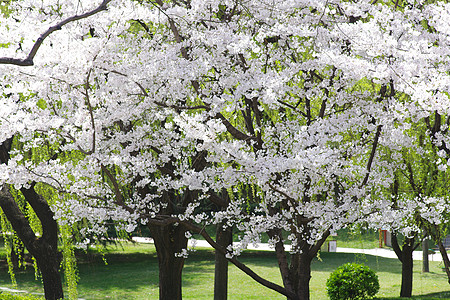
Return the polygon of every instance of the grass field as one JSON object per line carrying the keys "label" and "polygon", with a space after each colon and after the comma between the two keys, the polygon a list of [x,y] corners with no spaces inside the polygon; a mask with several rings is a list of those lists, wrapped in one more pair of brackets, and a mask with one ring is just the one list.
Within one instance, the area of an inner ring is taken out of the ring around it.
{"label": "grass field", "polygon": [[[107,266],[99,255],[84,255],[80,258],[79,271],[80,279],[78,289],[80,297],[86,299],[158,299],[158,274],[156,254],[153,246],[148,244],[125,244],[124,249],[112,247],[106,255]],[[311,283],[311,300],[327,299],[325,283],[331,272],[338,266],[347,262],[361,262],[366,264],[376,271],[379,277],[381,289],[378,295],[379,299],[400,299],[395,297],[399,294],[401,278],[401,266],[398,260],[358,254],[336,253],[322,253],[319,260],[315,260],[312,266],[313,272]],[[187,259],[183,275],[183,299],[213,299],[214,256],[212,251],[207,249],[199,249]],[[447,282],[445,274],[441,269],[441,264],[437,262],[431,262],[431,272],[425,275],[420,272],[421,266],[420,262],[415,262],[415,267],[413,293],[416,299],[450,299],[450,286]],[[286,299],[278,294],[259,285],[232,265],[230,268],[229,299]],[[245,253],[240,259],[264,277],[279,283],[281,282],[273,252],[254,251]],[[24,272],[18,272],[17,277],[20,289],[36,292],[43,292],[40,283],[34,280],[34,270],[30,268]],[[11,287],[9,277],[4,266],[0,273],[0,287]]]}

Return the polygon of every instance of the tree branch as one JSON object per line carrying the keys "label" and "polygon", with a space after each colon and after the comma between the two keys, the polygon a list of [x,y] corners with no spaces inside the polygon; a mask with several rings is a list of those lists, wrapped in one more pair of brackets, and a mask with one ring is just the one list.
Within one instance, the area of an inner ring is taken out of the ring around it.
{"label": "tree branch", "polygon": [[20,190],[24,196],[26,200],[31,206],[39,219],[42,225],[42,231],[43,229],[42,238],[44,239],[50,244],[56,248],[57,240],[58,233],[57,232],[58,226],[53,213],[49,205],[45,199],[40,195],[36,192],[34,188],[37,183],[33,182],[30,188],[26,188],[22,187]]}
{"label": "tree branch", "polygon": [[270,183],[268,183],[268,186],[274,191],[280,194],[292,202],[296,202],[296,200],[292,197],[290,196],[286,193],[278,189]]}
{"label": "tree branch", "polygon": [[224,117],[221,113],[217,113],[215,117],[215,118],[220,119],[225,126],[228,132],[235,138],[239,140],[243,140],[249,142],[250,140],[254,140],[257,141],[256,137],[247,135],[239,130],[230,123],[229,120]]}
{"label": "tree branch", "polygon": [[135,212],[132,208],[125,204],[124,198],[120,190],[120,188],[115,178],[111,173],[107,167],[105,167],[102,163],[101,168],[103,172],[104,172],[111,182],[113,186],[114,193],[116,198],[115,203],[116,204],[123,208],[130,213],[134,213]]}
{"label": "tree branch", "polygon": [[399,246],[397,236],[396,234],[392,233],[392,237],[391,241],[392,243],[392,247],[397,256],[401,263],[402,262],[403,264],[403,255],[402,251]]}
{"label": "tree branch", "polygon": [[92,127],[93,132],[92,135],[92,145],[91,150],[85,153],[86,155],[90,155],[94,153],[95,151],[96,135],[95,126],[95,122],[93,114],[93,109],[91,105],[89,93],[90,86],[89,83],[90,76],[92,69],[90,69],[87,75],[86,80],[84,87],[84,93],[86,101],[87,106],[89,111],[90,119]]}
{"label": "tree branch", "polygon": [[379,138],[381,134],[382,126],[383,125],[378,125],[374,140],[372,147],[372,148],[368,163],[367,164],[367,173],[362,183],[361,182],[361,187],[365,186],[367,184],[369,177],[374,158],[378,144]]}
{"label": "tree branch", "polygon": [[272,239],[277,240],[275,247],[275,252],[277,257],[279,268],[282,278],[283,284],[287,290],[294,291],[293,285],[289,275],[289,264],[282,239],[281,229],[277,228],[278,229],[272,229],[267,232],[268,236]]}
{"label": "tree branch", "polygon": [[0,187],[0,206],[4,213],[16,232],[18,236],[30,252],[33,251],[34,253],[35,246],[34,241],[36,241],[37,237],[31,227],[27,219],[23,213],[20,209],[10,192],[7,184],[2,184]]}
{"label": "tree branch", "polygon": [[208,194],[210,196],[209,199],[210,201],[220,207],[225,208],[227,207],[228,203],[226,200],[221,197],[216,193],[213,191],[209,191]]}

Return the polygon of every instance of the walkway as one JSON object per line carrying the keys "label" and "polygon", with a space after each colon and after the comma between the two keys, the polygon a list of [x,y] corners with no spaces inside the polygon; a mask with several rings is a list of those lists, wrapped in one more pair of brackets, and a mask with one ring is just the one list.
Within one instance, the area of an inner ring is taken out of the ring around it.
{"label": "walkway", "polygon": [[[361,249],[351,248],[347,248],[337,247],[335,252],[346,253],[362,253],[381,257],[392,258],[397,258],[397,257],[394,251],[388,248]],[[203,240],[195,240],[189,239],[189,247],[212,248],[207,241]],[[267,243],[260,243],[255,245],[252,244],[247,247],[247,249],[251,250],[274,251]],[[152,239],[148,238],[140,237],[132,237],[133,241],[141,243],[153,243]],[[429,255],[429,261],[442,261],[442,257],[438,251],[437,253]],[[413,260],[422,260],[422,251],[413,251]],[[286,251],[290,251],[290,246],[286,244]]]}
{"label": "walkway", "polygon": [[[346,253],[362,253],[381,257],[392,258],[397,258],[397,257],[394,251],[388,248],[363,249],[345,248],[337,247],[337,252]],[[429,260],[432,261],[442,261],[442,257],[440,253],[438,252],[434,254],[429,254]],[[413,259],[416,260],[422,260],[423,256],[422,255],[422,251],[414,251],[413,254]]]}

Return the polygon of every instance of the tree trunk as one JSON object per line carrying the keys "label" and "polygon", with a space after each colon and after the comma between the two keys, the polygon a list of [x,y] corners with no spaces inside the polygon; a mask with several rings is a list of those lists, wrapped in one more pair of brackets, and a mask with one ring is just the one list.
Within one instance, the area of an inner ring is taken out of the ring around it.
{"label": "tree trunk", "polygon": [[425,238],[422,242],[422,252],[423,256],[422,263],[422,272],[425,273],[429,272],[429,254],[428,243],[428,239]]}
{"label": "tree trunk", "polygon": [[58,226],[53,213],[45,199],[34,190],[35,183],[33,183],[30,188],[21,188],[21,191],[27,201],[31,206],[40,220],[43,230],[42,237],[37,239],[29,250],[36,260],[42,276],[46,299],[64,299],[61,278],[59,272],[59,268],[61,260],[61,254],[59,253],[57,245],[58,241]]}
{"label": "tree trunk", "polygon": [[401,286],[400,297],[406,297],[410,298],[412,294],[413,274],[413,250],[415,249],[414,244],[414,238],[405,238],[402,248],[400,249],[398,242],[397,235],[392,233],[392,246],[398,258],[402,264],[402,281]]}
{"label": "tree trunk", "polygon": [[[305,239],[298,238],[300,241],[297,249],[298,253],[291,254],[290,264],[288,278],[284,278],[283,271],[284,260],[283,257],[284,255],[280,255],[277,250],[277,256],[282,274],[283,281],[286,289],[290,290],[289,288],[293,285],[293,291],[297,297],[287,299],[292,300],[310,300],[311,263],[314,258],[315,257],[328,236],[331,233],[327,230],[323,235],[322,238],[313,245],[308,244]],[[280,254],[281,254],[281,247],[280,250]]]}
{"label": "tree trunk", "polygon": [[402,250],[403,254],[402,269],[402,279],[400,297],[406,297],[410,298],[412,295],[413,273],[413,264],[412,251],[412,247],[411,247],[404,245]]}
{"label": "tree trunk", "polygon": [[[311,277],[311,264],[313,256],[311,256],[310,246],[305,242],[301,241],[300,244],[300,249],[301,253],[295,253],[291,255],[291,261],[289,278],[293,285],[294,292],[297,296],[297,300],[310,300],[310,294],[309,285]],[[294,300],[293,298],[288,300]]]}
{"label": "tree trunk", "polygon": [[41,253],[35,256],[39,270],[40,270],[44,287],[45,297],[48,300],[55,300],[64,298],[62,287],[62,283],[61,278],[59,271],[59,263],[60,259],[54,257],[55,254],[53,250],[49,249],[46,251],[45,249],[41,249]]}
{"label": "tree trunk", "polygon": [[61,278],[59,273],[60,255],[57,249],[57,224],[47,203],[34,191],[33,187],[22,191],[26,199],[32,206],[41,222],[43,230],[43,237],[37,238],[30,225],[27,219],[20,209],[12,196],[9,192],[7,185],[3,185],[0,195],[0,206],[19,237],[31,255],[35,258],[42,276],[46,300],[64,299]]}
{"label": "tree trunk", "polygon": [[183,249],[187,249],[187,239],[185,235],[186,230],[180,225],[176,226],[174,225],[162,226],[148,225],[156,248],[159,266],[159,300],[182,300],[182,273],[185,257],[176,255],[182,252]]}
{"label": "tree trunk", "polygon": [[312,259],[309,252],[296,253],[291,255],[290,278],[294,286],[294,291],[298,298],[295,299],[288,299],[291,300],[310,300],[310,294],[309,285],[311,277],[311,263]]}
{"label": "tree trunk", "polygon": [[442,256],[445,268],[445,271],[447,275],[449,284],[450,284],[450,261],[447,254],[446,250],[442,242],[442,241],[439,240],[438,243],[439,250]]}
{"label": "tree trunk", "polygon": [[[214,290],[214,300],[227,300],[228,275],[228,260],[220,252],[216,251],[215,254],[215,267]],[[232,228],[227,228],[226,230],[222,230],[222,224],[218,224],[216,231],[216,242],[221,246],[226,249],[232,242]]]}
{"label": "tree trunk", "polygon": [[[275,251],[284,287],[288,290],[294,293],[294,288],[292,283],[292,279],[293,272],[290,271],[289,264],[287,256],[282,238],[282,231],[279,229],[272,229],[268,231],[268,236],[272,239],[277,240],[275,247]],[[292,261],[296,261],[293,257]]]}
{"label": "tree trunk", "polygon": [[309,300],[310,298],[310,291],[309,287],[311,276],[311,267],[312,257],[310,257],[309,253],[302,253],[301,252],[299,261],[298,278],[296,289],[297,295],[299,296],[299,300]]}

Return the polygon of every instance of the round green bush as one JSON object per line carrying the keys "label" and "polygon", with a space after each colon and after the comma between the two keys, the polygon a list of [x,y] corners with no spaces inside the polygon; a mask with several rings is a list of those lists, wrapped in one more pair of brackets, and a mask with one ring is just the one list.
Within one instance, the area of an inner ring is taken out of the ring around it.
{"label": "round green bush", "polygon": [[332,273],[326,283],[328,296],[329,296],[331,300],[366,299],[373,298],[379,289],[379,283],[378,278],[374,271],[362,264],[348,263],[339,267]]}

